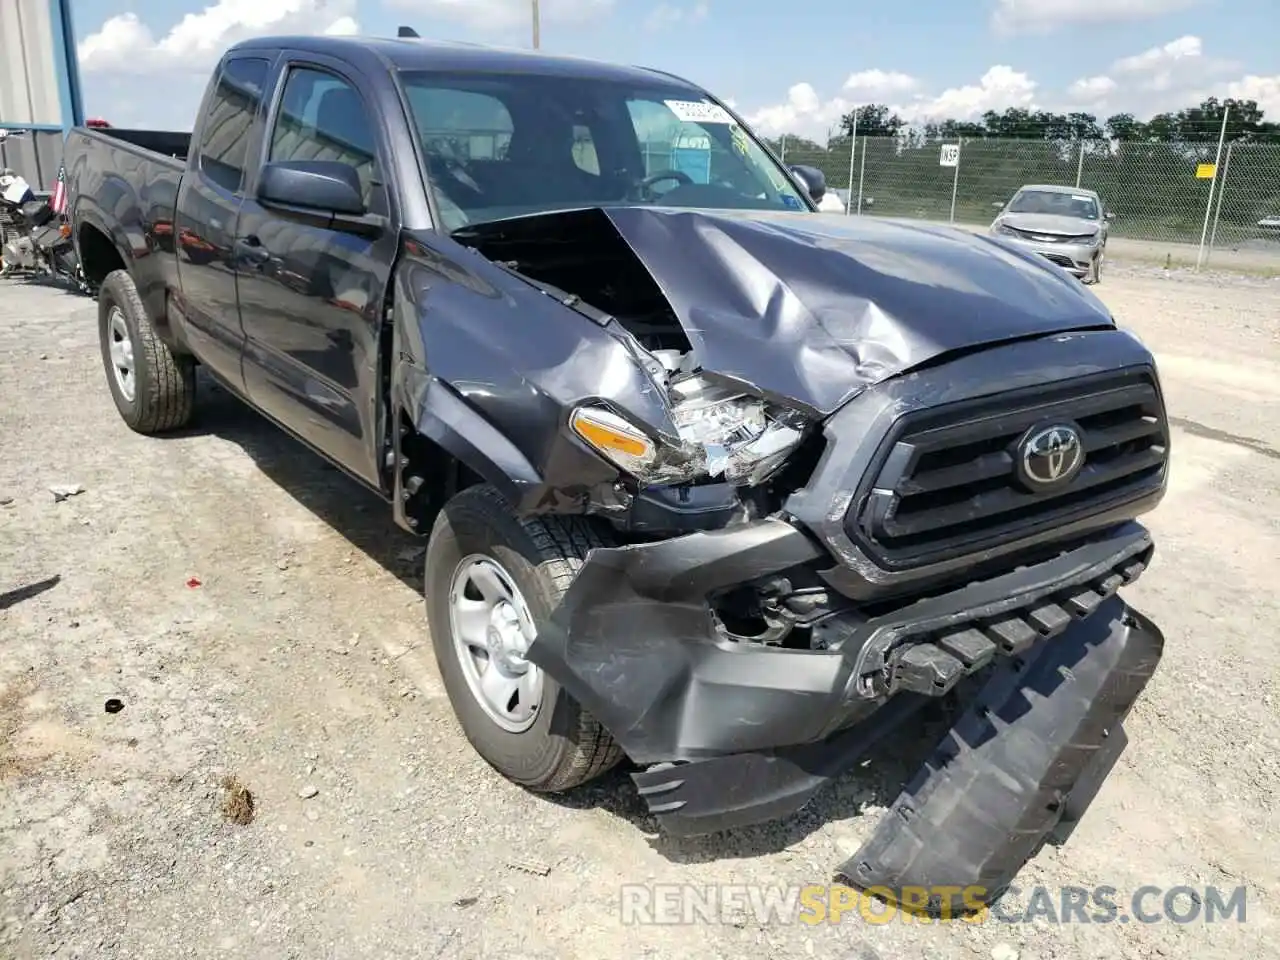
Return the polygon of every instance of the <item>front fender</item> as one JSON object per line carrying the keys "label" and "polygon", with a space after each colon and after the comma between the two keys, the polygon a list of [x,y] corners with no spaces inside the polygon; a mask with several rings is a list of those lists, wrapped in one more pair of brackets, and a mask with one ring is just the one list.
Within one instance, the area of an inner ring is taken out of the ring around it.
{"label": "front fender", "polygon": [[[636,346],[614,323],[596,321],[505,272],[476,253],[440,236],[409,237],[405,241],[395,277],[389,376],[396,429],[409,428],[497,487],[520,514],[614,512],[627,509],[618,470],[579,440],[567,426],[571,412],[579,404],[605,402],[657,436],[675,435],[665,400],[641,362]],[[402,509],[404,492],[396,478],[397,510]]]}

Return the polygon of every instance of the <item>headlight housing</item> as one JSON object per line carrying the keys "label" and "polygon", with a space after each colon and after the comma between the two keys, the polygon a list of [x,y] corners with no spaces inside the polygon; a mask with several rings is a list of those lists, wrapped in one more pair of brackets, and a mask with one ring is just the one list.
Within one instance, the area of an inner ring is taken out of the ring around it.
{"label": "headlight housing", "polygon": [[999,235],[1015,237],[1019,235],[1018,231],[1013,228],[1008,226],[1002,222],[997,221],[993,226],[993,231]]}
{"label": "headlight housing", "polygon": [[721,479],[736,486],[755,486],[765,481],[783,465],[804,437],[806,419],[797,412],[774,405],[741,390],[723,386],[694,375],[671,384],[672,418],[678,432],[679,444],[660,444],[622,417],[597,406],[578,407],[569,422],[575,433],[598,453],[644,484],[686,483],[700,478]]}

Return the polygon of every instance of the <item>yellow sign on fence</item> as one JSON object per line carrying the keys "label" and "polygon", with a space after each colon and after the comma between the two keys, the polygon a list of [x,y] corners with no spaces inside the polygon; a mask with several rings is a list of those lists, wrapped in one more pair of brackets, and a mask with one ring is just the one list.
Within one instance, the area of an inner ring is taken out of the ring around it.
{"label": "yellow sign on fence", "polygon": [[1196,172],[1196,178],[1201,179],[1214,179],[1216,175],[1216,163],[1202,163],[1197,165]]}

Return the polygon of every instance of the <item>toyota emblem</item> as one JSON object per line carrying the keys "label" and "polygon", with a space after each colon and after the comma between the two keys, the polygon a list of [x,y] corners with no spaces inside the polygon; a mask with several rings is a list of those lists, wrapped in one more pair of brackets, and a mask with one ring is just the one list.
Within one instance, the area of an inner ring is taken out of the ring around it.
{"label": "toyota emblem", "polygon": [[1034,491],[1039,492],[1068,484],[1079,472],[1084,465],[1085,453],[1079,430],[1070,423],[1033,426],[1023,437],[1017,447],[1017,471],[1024,484]]}

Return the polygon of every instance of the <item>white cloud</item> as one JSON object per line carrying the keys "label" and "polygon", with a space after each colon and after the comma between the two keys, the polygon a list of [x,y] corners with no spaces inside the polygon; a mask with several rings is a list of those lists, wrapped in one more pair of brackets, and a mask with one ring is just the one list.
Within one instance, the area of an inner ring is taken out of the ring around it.
{"label": "white cloud", "polygon": [[1269,76],[1247,75],[1226,85],[1226,97],[1238,100],[1254,100],[1268,118],[1274,121],[1280,120],[1280,74]]}
{"label": "white cloud", "polygon": [[[531,22],[531,5],[529,0],[385,0],[385,6],[414,11],[452,21],[473,29],[495,32],[528,27]],[[608,12],[614,4],[614,0],[541,0],[539,10],[541,22],[581,22]]]}
{"label": "white cloud", "polygon": [[197,13],[190,13],[159,37],[133,13],[120,14],[105,21],[98,31],[89,35],[78,46],[78,57],[83,71],[131,74],[171,71],[206,72],[229,45],[252,36],[271,34],[349,34],[358,32],[354,0],[218,0]]}
{"label": "white cloud", "polygon": [[645,21],[646,30],[655,32],[680,25],[695,24],[708,18],[710,12],[708,3],[702,2],[695,3],[687,8],[662,1],[652,9]]}
{"label": "white cloud", "polygon": [[990,20],[994,29],[1003,34],[1028,33],[1045,33],[1064,26],[1080,25],[1087,26],[1155,18],[1163,15],[1195,6],[1204,0],[997,0]]}
{"label": "white cloud", "polygon": [[1075,109],[1084,109],[1104,115],[1123,111],[1144,118],[1164,111],[1180,109],[1210,96],[1234,96],[1227,91],[1236,84],[1226,82],[1227,77],[1241,68],[1233,61],[1206,56],[1201,38],[1188,35],[1114,61],[1106,74],[1077,79],[1067,90],[1069,106]]}
{"label": "white cloud", "polygon": [[861,102],[876,102],[912,92],[918,88],[919,82],[916,78],[901,72],[873,69],[851,74],[845,82],[844,89]]}
{"label": "white cloud", "polygon": [[1112,70],[1117,73],[1128,74],[1152,73],[1165,70],[1175,65],[1200,58],[1203,54],[1203,44],[1199,37],[1185,36],[1160,46],[1151,48],[1141,53],[1117,60],[1113,65]]}
{"label": "white cloud", "polygon": [[854,74],[846,81],[845,90],[856,96],[838,96],[824,102],[810,83],[802,82],[791,86],[785,103],[764,107],[746,116],[753,128],[767,136],[789,133],[822,140],[842,118],[856,106],[871,103],[886,104],[905,121],[917,123],[946,119],[976,119],[989,110],[1003,110],[1009,107],[1032,107],[1037,84],[1026,74],[1004,65],[990,67],[976,84],[950,88],[933,97],[918,93],[907,101],[899,96],[919,89],[920,82],[906,73],[871,70]]}
{"label": "white cloud", "polygon": [[1104,75],[1082,78],[1073,82],[1068,90],[1068,95],[1077,101],[1085,103],[1092,103],[1105,100],[1117,87],[1116,81]]}
{"label": "white cloud", "polygon": [[803,136],[823,142],[835,129],[841,119],[858,105],[889,100],[914,90],[920,85],[916,79],[902,72],[871,69],[849,75],[842,89],[849,94],[823,101],[813,86],[807,82],[795,83],[788,91],[786,102],[762,108],[746,116],[753,129],[766,136],[775,136],[785,133]]}
{"label": "white cloud", "polygon": [[852,104],[839,97],[823,102],[812,85],[805,81],[791,86],[785,103],[765,107],[746,116],[747,121],[755,131],[765,136],[777,136],[785,133],[804,136],[823,141],[842,117],[852,109]]}
{"label": "white cloud", "polygon": [[1025,73],[1004,65],[996,65],[987,70],[977,83],[948,89],[933,98],[919,98],[909,103],[894,108],[904,119],[914,122],[949,119],[964,120],[976,119],[989,110],[1001,111],[1013,107],[1033,109],[1037,84]]}

